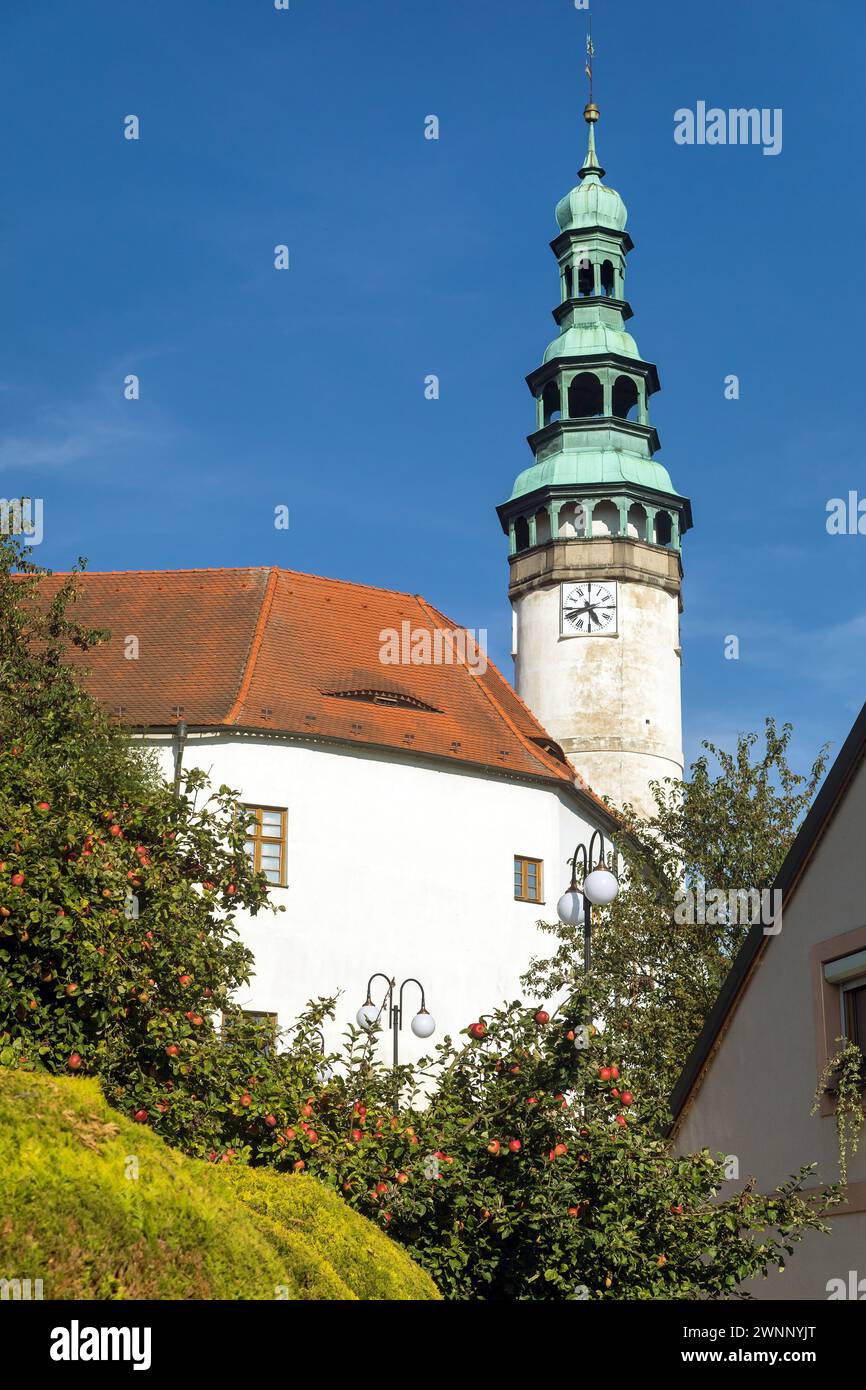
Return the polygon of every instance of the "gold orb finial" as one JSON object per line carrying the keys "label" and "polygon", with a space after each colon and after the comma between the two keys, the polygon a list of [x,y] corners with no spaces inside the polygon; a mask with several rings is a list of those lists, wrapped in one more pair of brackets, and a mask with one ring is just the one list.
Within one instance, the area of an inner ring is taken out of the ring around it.
{"label": "gold orb finial", "polygon": [[584,113],[584,118],[587,123],[594,123],[598,121],[599,117],[599,108],[594,102],[590,102],[585,106]]}

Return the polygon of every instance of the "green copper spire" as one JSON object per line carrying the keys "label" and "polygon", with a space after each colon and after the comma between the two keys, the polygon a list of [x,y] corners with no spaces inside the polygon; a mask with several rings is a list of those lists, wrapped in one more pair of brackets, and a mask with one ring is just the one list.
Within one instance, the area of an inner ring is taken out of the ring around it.
{"label": "green copper spire", "polygon": [[579,171],[579,175],[584,180],[589,176],[599,179],[604,178],[605,170],[599,165],[596,154],[594,129],[599,115],[598,108],[591,103],[586,108],[584,115],[588,125],[588,146],[587,155],[583,166]]}
{"label": "green copper spire", "polygon": [[[536,402],[536,430],[528,437],[535,461],[518,475],[509,501],[499,508],[501,522],[511,538],[512,552],[537,544],[541,533],[547,544],[559,538],[558,517],[570,505],[591,504],[588,537],[593,536],[592,507],[613,502],[621,518],[622,534],[654,544],[678,546],[680,534],[691,524],[689,501],[677,494],[666,468],[655,458],[660,442],[649,416],[649,398],[660,388],[656,366],[642,358],[637,343],[625,326],[633,312],[625,297],[626,256],[634,246],[626,229],[627,211],[620,194],[603,183],[605,172],[598,160],[595,132],[600,110],[591,100],[583,113],[589,128],[587,151],[578,183],[557,205],[556,216],[560,231],[551,246],[559,264],[561,297],[553,316],[560,332],[545,350],[541,366],[526,378]],[[656,517],[663,512],[666,522],[657,529]]]}
{"label": "green copper spire", "polygon": [[595,140],[595,125],[599,117],[598,108],[590,103],[585,110],[584,115],[589,127],[588,149],[584,163],[579,172],[581,183],[571,190],[559,203],[556,210],[556,215],[560,228],[564,231],[600,225],[620,231],[624,230],[627,222],[627,211],[620,194],[601,183],[606,173],[597,160]]}

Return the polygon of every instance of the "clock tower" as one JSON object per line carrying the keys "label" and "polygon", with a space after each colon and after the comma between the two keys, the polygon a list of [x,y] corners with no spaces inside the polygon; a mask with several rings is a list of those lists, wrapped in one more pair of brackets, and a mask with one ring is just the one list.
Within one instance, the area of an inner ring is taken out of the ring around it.
{"label": "clock tower", "polygon": [[657,368],[643,358],[626,324],[633,314],[625,293],[626,256],[633,247],[622,197],[604,183],[594,144],[598,107],[587,104],[588,148],[578,184],[555,208],[560,231],[551,246],[559,266],[560,301],[553,315],[560,331],[527,381],[536,404],[536,428],[528,439],[535,461],[517,477],[510,497],[497,511],[509,540],[510,596],[513,615],[516,689],[593,789],[619,805],[630,801],[640,812],[650,808],[649,782],[682,774],[680,613],[682,576],[681,539],[691,524],[690,500],[676,492],[666,469],[657,459],[659,436],[650,421],[649,400],[660,389]]}

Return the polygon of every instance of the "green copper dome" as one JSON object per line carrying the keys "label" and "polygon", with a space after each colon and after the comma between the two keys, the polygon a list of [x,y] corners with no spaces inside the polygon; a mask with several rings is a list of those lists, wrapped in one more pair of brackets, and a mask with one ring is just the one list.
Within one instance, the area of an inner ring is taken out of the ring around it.
{"label": "green copper dome", "polygon": [[602,354],[609,352],[640,360],[640,354],[635,340],[631,334],[624,330],[596,320],[574,323],[549,344],[544,355],[544,364],[558,358]]}
{"label": "green copper dome", "polygon": [[560,451],[535,464],[517,476],[509,502],[543,488],[561,486],[569,487],[582,485],[621,489],[635,485],[676,496],[676,492],[666,468],[654,459],[623,450],[582,448],[578,451]]}
{"label": "green copper dome", "polygon": [[619,193],[603,184],[604,171],[598,163],[595,148],[593,124],[589,125],[589,144],[585,163],[579,172],[582,181],[559,202],[556,209],[556,218],[562,231],[578,230],[586,227],[599,226],[618,231],[625,231],[627,219],[627,209]]}

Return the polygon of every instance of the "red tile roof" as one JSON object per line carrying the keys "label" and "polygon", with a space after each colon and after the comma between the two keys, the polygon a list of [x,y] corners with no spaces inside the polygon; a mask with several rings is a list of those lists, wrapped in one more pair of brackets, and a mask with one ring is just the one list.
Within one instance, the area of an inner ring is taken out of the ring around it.
{"label": "red tile roof", "polygon": [[[100,701],[130,726],[167,730],[182,718],[191,729],[217,727],[258,730],[399,749],[425,755],[588,788],[491,661],[478,677],[456,655],[451,664],[383,664],[380,658],[384,629],[434,632],[462,630],[418,596],[274,568],[86,573],[80,579],[75,615],[82,623],[110,629],[112,640],[76,659],[89,668],[88,686]],[[130,636],[138,639],[138,657],[128,659],[125,644]]]}

